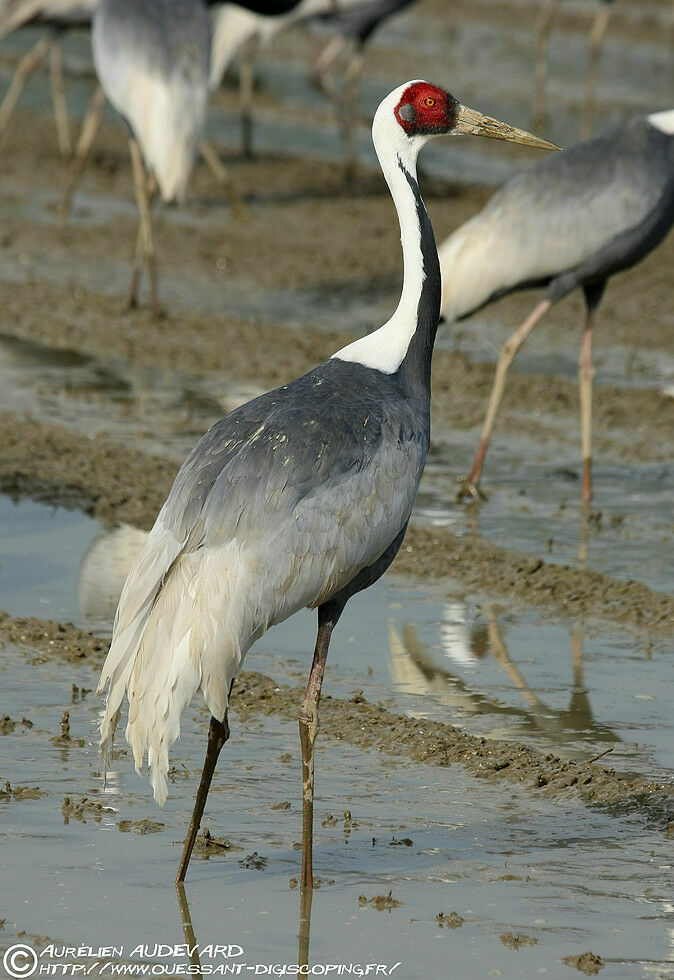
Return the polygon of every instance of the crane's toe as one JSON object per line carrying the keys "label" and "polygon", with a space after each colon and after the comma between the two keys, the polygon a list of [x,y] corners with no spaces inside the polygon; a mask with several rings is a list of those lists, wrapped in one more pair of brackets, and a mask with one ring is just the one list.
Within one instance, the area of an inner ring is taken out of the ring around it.
{"label": "crane's toe", "polygon": [[480,486],[479,482],[471,480],[470,475],[464,475],[457,479],[456,503],[476,503],[488,500],[487,496]]}

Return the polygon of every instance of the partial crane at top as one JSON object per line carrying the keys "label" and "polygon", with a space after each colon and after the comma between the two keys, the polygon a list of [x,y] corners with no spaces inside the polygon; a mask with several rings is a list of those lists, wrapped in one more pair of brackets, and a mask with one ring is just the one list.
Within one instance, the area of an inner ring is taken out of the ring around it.
{"label": "partial crane at top", "polygon": [[481,212],[457,229],[439,248],[443,282],[442,313],[449,322],[470,316],[496,298],[524,288],[545,287],[545,296],[502,347],[478,449],[470,473],[460,481],[459,497],[481,497],[480,478],[493,427],[504,389],[507,370],[524,341],[551,306],[579,287],[583,291],[587,310],[582,336],[579,365],[582,461],[582,499],[587,505],[592,497],[591,461],[592,339],[594,316],[610,276],[636,264],[663,240],[674,222],[674,109],[633,118],[598,136],[537,162],[533,167],[509,180]]}
{"label": "partial crane at top", "polygon": [[[214,6],[213,43],[211,66],[211,88],[215,90],[221,83],[225,72],[233,57],[238,54],[240,67],[243,150],[246,156],[252,155],[252,124],[253,50],[258,43],[267,44],[281,31],[298,24],[322,23],[337,36],[327,44],[310,75],[313,81],[333,102],[344,147],[347,171],[354,168],[353,130],[360,119],[356,109],[358,79],[362,70],[363,48],[383,22],[411,4],[415,0],[273,0],[269,4],[254,0],[236,1]],[[344,84],[341,90],[330,80],[329,73],[338,58],[349,51]]]}
{"label": "partial crane at top", "polygon": [[[187,183],[202,136],[207,107],[210,46],[210,20],[204,0],[100,0],[94,11],[92,26],[92,48],[95,67],[102,91],[127,124],[130,133],[129,144],[136,200],[139,212],[139,225],[128,305],[136,306],[143,267],[147,266],[153,313],[160,312],[150,212],[151,200],[158,191],[165,202],[180,201],[185,195]],[[69,194],[93,138],[103,100],[100,90],[95,95],[85,121],[65,200],[69,201]]]}
{"label": "partial crane at top", "polygon": [[19,62],[9,87],[0,105],[0,139],[5,131],[24,86],[29,76],[49,53],[54,113],[59,151],[64,158],[71,155],[71,143],[63,79],[61,40],[62,33],[70,28],[89,27],[92,13],[99,0],[0,0],[0,38],[4,37],[21,27],[30,24],[45,25],[46,33]]}

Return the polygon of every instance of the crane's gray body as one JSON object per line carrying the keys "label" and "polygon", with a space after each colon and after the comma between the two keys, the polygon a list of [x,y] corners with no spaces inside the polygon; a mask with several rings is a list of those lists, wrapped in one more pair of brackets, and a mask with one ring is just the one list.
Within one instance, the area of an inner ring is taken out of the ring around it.
{"label": "crane's gray body", "polygon": [[100,0],[93,17],[92,40],[94,62],[99,80],[109,100],[126,121],[139,142],[147,165],[155,173],[164,200],[182,199],[205,121],[210,50],[210,19],[203,0]]}
{"label": "crane's gray body", "polygon": [[547,157],[507,182],[480,213],[452,234],[439,249],[443,280],[442,312],[449,321],[466,316],[492,300],[511,291],[532,286],[547,286],[547,298],[555,302],[580,285],[589,295],[600,293],[608,277],[635,264],[662,240],[674,222],[674,135],[659,129],[642,116],[616,127],[599,136]]}
{"label": "crane's gray body", "polygon": [[392,561],[403,539],[429,447],[429,400],[406,399],[401,374],[389,375],[333,358],[296,381],[251,401],[211,427],[185,462],[123,589],[103,678],[111,682],[107,714],[114,732],[124,691],[128,686],[130,703],[127,733],[138,767],[147,749],[152,786],[160,803],[165,799],[169,747],[178,735],[182,711],[199,688],[213,717],[224,717],[229,689],[250,646],[271,626],[304,607],[316,607],[333,600],[340,609],[350,596],[377,580]]}
{"label": "crane's gray body", "polygon": [[[309,373],[238,408],[211,428],[186,460],[122,591],[101,684],[109,683],[108,703],[102,728],[102,744],[109,750],[126,690],[130,703],[127,736],[139,767],[146,751],[156,799],[165,800],[169,748],[178,736],[182,711],[199,689],[213,717],[224,718],[230,686],[248,649],[268,628],[302,608],[330,606],[335,622],[349,597],[380,578],[401,545],[423,470],[430,441],[430,368],[439,315],[440,275],[432,229],[416,183],[397,155],[389,153],[387,178],[396,188],[407,272],[397,312],[380,330],[342,349]],[[371,337],[386,339],[380,368],[370,364]],[[400,129],[387,102],[380,109],[389,127]],[[390,346],[400,352],[393,363],[384,355]]]}

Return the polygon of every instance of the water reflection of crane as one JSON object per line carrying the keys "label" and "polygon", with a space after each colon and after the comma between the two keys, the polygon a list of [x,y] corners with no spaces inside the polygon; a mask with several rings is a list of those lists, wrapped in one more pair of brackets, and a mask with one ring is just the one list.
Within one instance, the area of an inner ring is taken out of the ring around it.
{"label": "water reflection of crane", "polygon": [[486,626],[467,627],[463,636],[447,641],[450,634],[445,631],[443,646],[448,658],[462,665],[468,663],[467,649],[471,649],[473,662],[478,662],[487,647],[496,662],[521,694],[526,707],[506,705],[484,693],[433,658],[418,637],[415,626],[405,623],[400,634],[390,625],[391,669],[394,680],[404,692],[422,696],[433,695],[437,702],[450,706],[456,719],[481,715],[497,715],[506,719],[500,734],[506,737],[526,734],[558,743],[562,741],[617,742],[620,738],[613,730],[595,721],[583,675],[582,630],[570,630],[573,678],[568,708],[562,709],[552,708],[534,692],[510,657],[500,628],[493,610],[488,610]]}
{"label": "water reflection of crane", "polygon": [[104,530],[92,541],[81,562],[78,591],[78,603],[80,618],[90,629],[106,633],[110,632],[115,611],[127,574],[141,546],[147,537],[147,532],[127,524],[123,524]]}

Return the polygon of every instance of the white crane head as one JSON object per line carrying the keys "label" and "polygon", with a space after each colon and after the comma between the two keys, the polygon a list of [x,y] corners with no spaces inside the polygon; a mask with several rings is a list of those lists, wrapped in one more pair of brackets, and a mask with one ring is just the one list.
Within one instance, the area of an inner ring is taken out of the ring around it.
{"label": "white crane head", "polygon": [[424,80],[412,80],[397,88],[382,101],[375,115],[373,123],[373,138],[378,151],[383,139],[406,156],[417,154],[423,145],[436,135],[476,135],[519,143],[528,146],[546,149],[559,149],[556,145],[530,133],[501,122],[463,105],[449,92]]}

